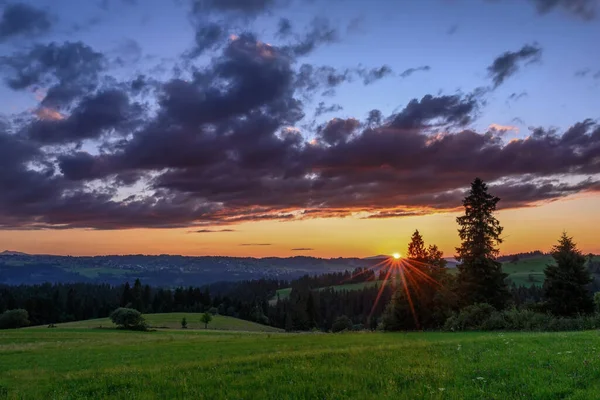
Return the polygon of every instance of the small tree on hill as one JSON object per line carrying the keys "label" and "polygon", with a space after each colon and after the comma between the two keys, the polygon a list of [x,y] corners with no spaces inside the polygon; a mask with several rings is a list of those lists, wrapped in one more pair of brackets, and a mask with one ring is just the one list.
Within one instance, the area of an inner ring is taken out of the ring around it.
{"label": "small tree on hill", "polygon": [[548,265],[545,270],[544,293],[549,311],[556,315],[567,316],[571,316],[580,313],[588,313],[594,311],[594,304],[592,296],[586,286],[593,281],[591,275],[585,264],[586,260],[582,253],[578,250],[572,238],[563,233],[558,244],[553,247],[552,255],[558,265]]}
{"label": "small tree on hill", "polygon": [[187,323],[186,317],[183,317],[181,321],[181,327],[182,329],[186,329],[188,324]]}
{"label": "small tree on hill", "polygon": [[212,321],[213,317],[209,312],[206,312],[202,314],[201,318],[201,322],[205,324],[205,329],[209,328],[208,327],[208,324]]}
{"label": "small tree on hill", "polygon": [[465,215],[457,218],[457,222],[459,226],[459,235],[462,242],[461,246],[457,248],[457,258],[461,263],[458,267],[459,272],[457,279],[459,294],[465,304],[488,303],[499,309],[504,308],[510,296],[505,280],[507,276],[502,270],[501,264],[495,260],[499,252],[497,245],[503,242],[500,236],[503,230],[499,222],[494,216],[499,198],[488,193],[487,185],[477,177],[472,184],[469,194],[463,201]]}
{"label": "small tree on hill", "polygon": [[27,326],[30,324],[28,312],[24,309],[14,309],[12,310],[8,310],[0,315],[0,329],[15,329]]}
{"label": "small tree on hill", "polygon": [[147,330],[148,328],[144,318],[140,312],[134,309],[126,308],[118,308],[111,313],[109,317],[113,323],[117,325],[120,329],[135,330]]}

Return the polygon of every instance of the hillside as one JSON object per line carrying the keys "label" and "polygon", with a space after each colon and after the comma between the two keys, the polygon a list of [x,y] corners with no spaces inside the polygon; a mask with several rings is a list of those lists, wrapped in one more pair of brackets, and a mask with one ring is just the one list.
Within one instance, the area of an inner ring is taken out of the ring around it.
{"label": "hillside", "polygon": [[[549,255],[534,255],[521,258],[517,261],[504,261],[502,264],[503,271],[509,275],[508,278],[518,286],[530,286],[532,285],[541,286],[545,278],[544,273],[545,266],[554,264],[554,259]],[[360,290],[366,287],[374,286],[380,283],[380,281],[368,282],[350,284],[344,284],[329,287],[337,291],[346,290]],[[279,299],[284,299],[288,298],[291,292],[291,288],[285,288],[277,291],[275,296],[270,300],[271,303],[275,302],[279,293]],[[455,263],[454,265],[448,268],[448,273],[453,274],[458,273]],[[593,262],[600,262],[600,255],[593,258]],[[509,255],[503,259],[510,259]],[[326,288],[320,288],[316,290],[322,290]]]}
{"label": "hillside", "polygon": [[[200,322],[201,313],[168,313],[164,314],[148,314],[144,315],[147,322],[151,327],[161,329],[181,329],[181,321],[184,316],[187,320],[188,326],[188,330],[204,329],[204,324]],[[232,317],[215,315],[207,328],[211,330],[238,331],[251,332],[283,332],[280,329]],[[107,318],[97,319],[57,324],[57,328],[96,328],[100,327],[105,328],[112,328],[116,326]]]}
{"label": "hillside", "polygon": [[197,399],[430,399],[599,399],[600,342],[597,332],[548,333],[392,333],[300,334],[251,334],[193,330],[175,330],[144,333],[109,330],[94,330],[57,328],[0,331],[0,397],[11,399],[75,398],[80,399],[184,398]]}

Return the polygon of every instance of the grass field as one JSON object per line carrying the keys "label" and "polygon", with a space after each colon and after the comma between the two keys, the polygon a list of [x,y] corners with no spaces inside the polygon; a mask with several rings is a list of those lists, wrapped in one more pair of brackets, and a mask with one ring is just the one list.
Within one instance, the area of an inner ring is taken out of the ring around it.
{"label": "grass field", "polygon": [[[199,321],[202,314],[196,313],[169,313],[167,314],[152,314],[144,315],[147,323],[154,328],[181,329],[181,320],[185,316],[188,324],[188,329],[200,329],[204,330],[205,325]],[[231,317],[216,315],[208,326],[209,330],[243,331],[248,332],[281,332],[280,329],[260,324]],[[66,323],[56,325],[60,328],[96,328],[100,327],[107,328],[113,328],[116,326],[107,318]],[[26,329],[47,329],[44,327],[32,327]]]}
{"label": "grass field", "polygon": [[0,331],[0,398],[22,399],[181,399],[533,399],[600,399],[600,335],[596,332],[558,333],[386,333],[310,334],[244,333],[191,330],[166,330],[146,333],[64,327],[53,329],[24,329],[13,331]]}

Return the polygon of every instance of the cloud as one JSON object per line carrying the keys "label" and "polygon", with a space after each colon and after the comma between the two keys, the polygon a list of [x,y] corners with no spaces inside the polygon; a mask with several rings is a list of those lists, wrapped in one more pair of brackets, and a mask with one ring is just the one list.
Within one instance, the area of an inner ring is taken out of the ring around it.
{"label": "cloud", "polygon": [[273,244],[269,243],[244,243],[239,245],[240,246],[251,246],[255,247],[262,246],[270,246]]}
{"label": "cloud", "polygon": [[254,16],[265,12],[277,4],[277,0],[194,0],[192,3],[192,12],[197,14],[215,12],[225,12],[238,13],[251,16]]}
{"label": "cloud", "polygon": [[284,48],[284,51],[292,54],[296,57],[306,56],[314,51],[319,45],[326,44],[330,44],[339,41],[339,34],[337,28],[333,27],[328,19],[322,17],[318,17],[313,19],[307,32],[296,42]]}
{"label": "cloud", "polygon": [[533,4],[540,15],[545,15],[557,9],[576,17],[586,21],[591,21],[597,16],[598,8],[598,4],[597,0],[529,0],[529,3]]}
{"label": "cloud", "polygon": [[191,233],[225,233],[236,232],[236,230],[232,229],[223,229],[219,230],[205,229],[201,229],[201,230],[190,232]]}
{"label": "cloud", "polygon": [[498,131],[503,133],[511,131],[517,133],[519,132],[519,128],[515,126],[505,125],[501,125],[493,123],[489,125],[488,130],[493,130]]}
{"label": "cloud", "polygon": [[315,249],[311,248],[295,248],[291,249],[291,251],[312,251]]}
{"label": "cloud", "polygon": [[580,18],[587,21],[594,19],[596,17],[598,9],[598,2],[595,0],[529,0],[535,4],[537,11],[541,14],[545,14],[557,8],[559,8]]}
{"label": "cloud", "polygon": [[591,71],[591,69],[589,68],[584,68],[586,69],[577,70],[574,75],[577,77],[584,77],[588,75]]}
{"label": "cloud", "polygon": [[523,92],[517,93],[513,93],[510,95],[509,96],[507,100],[510,101],[517,101],[524,98],[528,96],[528,93],[524,91]]}
{"label": "cloud", "polygon": [[378,68],[367,69],[361,68],[357,69],[358,76],[362,78],[365,85],[368,85],[393,74],[391,67],[385,65]]}
{"label": "cloud", "polygon": [[30,37],[39,35],[48,32],[52,26],[52,22],[49,14],[45,11],[34,7],[25,3],[10,3],[4,6],[0,20],[0,42],[17,36],[26,37]]}
{"label": "cloud", "polygon": [[456,125],[460,126],[464,126],[471,122],[478,107],[478,101],[473,97],[462,97],[459,95],[453,95],[437,96],[427,95],[419,100],[415,99],[411,100],[405,108],[399,113],[392,117],[391,127],[404,130],[417,129],[422,129],[435,126],[436,127]]}
{"label": "cloud", "polygon": [[431,69],[431,67],[426,65],[424,66],[417,67],[415,68],[411,68],[407,69],[400,74],[400,77],[405,78],[406,78],[418,71],[430,71]]}
{"label": "cloud", "polygon": [[317,117],[327,113],[330,113],[339,111],[343,110],[343,107],[338,104],[334,104],[327,106],[326,106],[324,102],[320,102],[317,107],[315,111],[315,117]]}
{"label": "cloud", "polygon": [[91,96],[84,97],[68,117],[44,107],[36,114],[39,118],[24,128],[24,133],[32,139],[45,144],[76,142],[86,139],[97,138],[109,129],[112,133],[121,131],[125,134],[129,132],[143,113],[140,105],[132,103],[125,92],[116,90],[108,90],[99,92]]}
{"label": "cloud", "polygon": [[13,53],[0,59],[0,65],[6,76],[5,81],[12,90],[31,90],[41,87],[47,89],[45,97],[41,101],[43,106],[59,109],[67,106],[81,95],[95,90],[98,84],[101,72],[105,70],[107,61],[105,56],[80,42],[66,42],[59,44],[53,42],[48,44],[39,44],[32,47],[29,51]]}
{"label": "cloud", "polygon": [[489,77],[493,80],[495,88],[503,83],[507,78],[515,74],[519,69],[522,63],[529,63],[539,61],[543,50],[536,44],[523,46],[519,51],[513,52],[508,51],[496,58],[488,68]]}
{"label": "cloud", "polygon": [[[247,32],[216,45],[203,64],[192,62],[165,78],[145,72],[128,77],[111,76],[106,56],[81,43],[41,43],[3,58],[0,62],[6,81],[13,90],[37,93],[39,104],[28,114],[11,115],[0,123],[0,204],[0,227],[4,229],[72,229],[186,228],[200,233],[227,232],[239,223],[261,221],[293,221],[301,219],[355,216],[359,218],[394,218],[450,211],[460,207],[465,190],[475,176],[481,176],[502,199],[501,207],[527,207],[575,194],[599,191],[600,125],[593,119],[582,120],[563,132],[538,126],[509,142],[502,133],[515,127],[494,125],[480,133],[472,128],[485,101],[485,93],[427,94],[409,100],[392,114],[366,108],[364,113],[307,124],[306,115],[340,111],[340,105],[306,101],[306,97],[326,93],[349,81],[363,79],[373,71],[386,71],[380,68],[316,66],[300,62],[287,46],[269,45]],[[241,245],[266,245],[270,243],[245,243]]]}
{"label": "cloud", "polygon": [[291,21],[287,18],[281,18],[278,23],[277,35],[281,38],[285,38],[291,35],[292,33],[292,26]]}

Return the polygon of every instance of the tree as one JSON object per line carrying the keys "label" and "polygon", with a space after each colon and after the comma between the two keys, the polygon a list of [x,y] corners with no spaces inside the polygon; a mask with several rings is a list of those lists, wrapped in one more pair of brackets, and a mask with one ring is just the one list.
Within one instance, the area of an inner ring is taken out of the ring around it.
{"label": "tree", "polygon": [[134,309],[121,307],[115,310],[111,313],[109,317],[113,323],[117,325],[120,329],[135,330],[147,330],[147,325],[144,318],[140,312]]}
{"label": "tree", "polygon": [[186,329],[187,327],[187,322],[186,317],[183,317],[181,321],[181,327],[182,329]]}
{"label": "tree", "polygon": [[423,238],[417,229],[416,229],[411,238],[411,242],[409,243],[408,248],[407,257],[414,260],[424,263],[427,261],[428,255]]}
{"label": "tree", "polygon": [[15,329],[27,326],[30,324],[28,312],[24,309],[14,309],[12,310],[8,310],[0,315],[0,329]]}
{"label": "tree", "polygon": [[459,236],[462,242],[461,246],[456,249],[458,254],[455,258],[462,263],[458,267],[458,286],[459,294],[465,304],[488,303],[499,309],[504,308],[510,296],[505,280],[507,276],[502,270],[501,264],[496,259],[499,252],[497,245],[502,243],[501,235],[503,230],[499,222],[494,216],[499,198],[488,193],[487,185],[477,177],[472,184],[468,195],[463,201],[465,215],[457,218],[457,222],[459,226]]}
{"label": "tree", "polygon": [[554,246],[551,253],[556,262],[556,265],[548,265],[544,271],[545,276],[544,289],[544,294],[548,310],[555,315],[570,316],[580,313],[591,313],[594,309],[594,304],[592,296],[586,286],[592,282],[591,274],[585,265],[586,260],[582,253],[578,250],[572,238],[563,233],[557,245]]}
{"label": "tree", "polygon": [[208,329],[208,324],[212,321],[213,317],[211,313],[207,312],[206,312],[202,314],[201,319],[201,323],[202,321],[205,325],[205,329]]}
{"label": "tree", "polygon": [[349,330],[351,330],[353,325],[351,319],[345,315],[343,315],[336,318],[331,328],[333,333]]}
{"label": "tree", "polygon": [[132,291],[129,282],[126,282],[126,283],[123,289],[120,302],[121,307],[125,307],[129,306],[132,302],[133,298]]}

